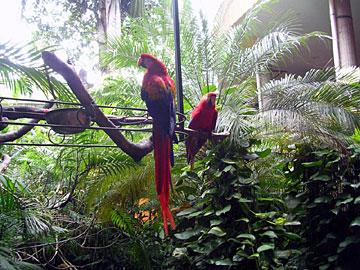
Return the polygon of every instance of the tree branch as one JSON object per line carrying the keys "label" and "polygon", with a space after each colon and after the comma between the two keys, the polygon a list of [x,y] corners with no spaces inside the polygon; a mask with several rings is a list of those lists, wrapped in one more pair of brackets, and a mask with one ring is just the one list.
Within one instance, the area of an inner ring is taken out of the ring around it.
{"label": "tree branch", "polygon": [[[6,142],[13,141],[23,136],[31,130],[34,126],[35,125],[26,125],[13,132],[9,132],[2,134],[0,134],[0,143],[2,142]],[[44,109],[40,109],[46,111],[44,110],[50,108],[54,105],[52,103],[48,103],[44,105]],[[31,119],[33,120],[29,121],[30,124],[34,124],[38,123],[41,119]]]}
{"label": "tree branch", "polygon": [[[116,127],[99,108],[95,106],[95,102],[86,89],[73,67],[60,60],[54,53],[43,51],[42,57],[45,64],[64,77],[70,87],[80,102],[89,113],[93,114],[96,123],[101,127],[110,127],[114,128]],[[146,138],[137,143],[134,143],[126,139],[126,137],[118,130],[113,129],[104,131],[114,142],[122,150],[136,161],[140,161],[144,156],[153,150],[152,137]]]}

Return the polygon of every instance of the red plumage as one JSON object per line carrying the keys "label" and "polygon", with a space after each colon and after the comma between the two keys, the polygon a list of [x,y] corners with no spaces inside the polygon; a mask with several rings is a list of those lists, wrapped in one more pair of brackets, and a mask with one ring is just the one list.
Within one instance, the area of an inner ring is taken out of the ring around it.
{"label": "red plumage", "polygon": [[[208,133],[208,137],[210,136],[211,132],[215,127],[218,114],[218,112],[215,107],[216,94],[212,92],[204,95],[201,100],[199,104],[195,107],[191,115],[189,124],[188,128],[199,131],[203,133]],[[185,142],[186,148],[187,162],[191,165],[191,169],[193,169],[194,163],[194,158],[196,154],[201,148],[203,146],[207,139],[202,136],[193,136],[189,135]]]}
{"label": "red plumage", "polygon": [[141,97],[146,103],[150,115],[153,119],[153,137],[155,164],[156,189],[161,206],[164,224],[165,235],[168,236],[168,227],[167,220],[169,220],[173,229],[175,229],[175,223],[168,205],[169,197],[169,186],[171,183],[171,173],[170,164],[173,165],[174,159],[172,145],[172,140],[176,138],[174,133],[175,127],[175,86],[171,78],[168,76],[166,67],[160,60],[149,54],[142,54],[139,59],[138,65],[146,68],[147,70],[144,76],[141,92]]}

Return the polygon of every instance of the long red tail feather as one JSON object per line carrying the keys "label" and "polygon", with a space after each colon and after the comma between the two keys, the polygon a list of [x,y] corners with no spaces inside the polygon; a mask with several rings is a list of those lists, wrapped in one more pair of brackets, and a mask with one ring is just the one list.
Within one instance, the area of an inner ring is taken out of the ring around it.
{"label": "long red tail feather", "polygon": [[169,197],[169,187],[171,179],[170,160],[170,139],[169,135],[163,132],[158,122],[154,119],[153,128],[153,138],[155,158],[155,168],[156,188],[158,196],[160,201],[164,224],[164,229],[166,237],[168,234],[168,225],[167,221],[169,220],[171,225],[174,230],[175,228],[175,223],[168,205]]}

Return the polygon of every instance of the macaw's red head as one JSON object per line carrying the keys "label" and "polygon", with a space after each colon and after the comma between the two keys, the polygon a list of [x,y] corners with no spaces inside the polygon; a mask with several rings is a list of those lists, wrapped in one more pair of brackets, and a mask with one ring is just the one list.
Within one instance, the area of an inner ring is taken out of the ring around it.
{"label": "macaw's red head", "polygon": [[205,102],[206,102],[210,105],[214,107],[215,107],[216,101],[216,93],[212,92],[206,94],[202,97],[202,101]]}
{"label": "macaw's red head", "polygon": [[143,53],[145,54],[141,54],[139,59],[138,60],[138,67],[143,67],[147,69],[149,73],[163,74],[167,74],[167,70],[164,64],[158,59],[152,55],[151,54]]}

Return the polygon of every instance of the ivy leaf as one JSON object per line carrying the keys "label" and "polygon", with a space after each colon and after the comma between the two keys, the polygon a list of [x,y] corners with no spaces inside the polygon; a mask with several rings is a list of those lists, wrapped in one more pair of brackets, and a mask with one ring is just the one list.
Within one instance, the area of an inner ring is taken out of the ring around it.
{"label": "ivy leaf", "polygon": [[314,202],[315,203],[327,203],[331,201],[332,199],[331,197],[327,196],[322,196],[317,198],[316,198]]}
{"label": "ivy leaf", "polygon": [[221,237],[226,235],[226,232],[223,232],[221,228],[217,226],[214,227],[209,230],[208,234],[211,234]]}
{"label": "ivy leaf", "polygon": [[188,229],[186,230],[185,231],[181,233],[176,233],[175,236],[177,239],[183,240],[186,240],[190,238],[199,234],[200,233],[200,229]]}
{"label": "ivy leaf", "polygon": [[224,220],[218,219],[214,220],[210,220],[210,225],[211,227],[214,226],[218,225],[224,222],[222,221]]}
{"label": "ivy leaf", "polygon": [[323,162],[321,161],[323,160],[317,160],[319,161],[311,162],[305,162],[301,164],[305,167],[312,167],[321,166]]}
{"label": "ivy leaf", "polygon": [[222,214],[226,213],[226,212],[230,211],[231,207],[231,205],[227,205],[227,206],[220,210],[216,211],[216,215],[219,216]]}
{"label": "ivy leaf", "polygon": [[224,266],[228,266],[235,265],[237,264],[233,262],[229,259],[225,259],[221,260],[217,260],[215,261],[215,265]]}
{"label": "ivy leaf", "polygon": [[360,216],[356,217],[350,224],[350,227],[355,226],[360,226]]}
{"label": "ivy leaf", "polygon": [[280,217],[276,219],[275,222],[277,225],[281,225],[285,223],[286,221],[286,219],[281,217]]}
{"label": "ivy leaf", "polygon": [[315,177],[314,176],[313,181],[329,181],[330,179],[331,178],[327,175],[319,175]]}
{"label": "ivy leaf", "polygon": [[240,234],[235,237],[237,238],[245,238],[249,239],[253,241],[255,241],[256,238],[255,237],[253,234]]}
{"label": "ivy leaf", "polygon": [[269,148],[267,149],[266,149],[263,151],[259,152],[255,151],[255,152],[260,158],[264,158],[269,155],[270,155],[271,151],[271,149]]}
{"label": "ivy leaf", "polygon": [[264,233],[259,235],[261,236],[264,237],[262,236],[267,236],[271,238],[278,238],[278,237],[274,231],[267,231]]}
{"label": "ivy leaf", "polygon": [[289,232],[284,232],[284,236],[288,237],[287,238],[295,240],[296,239],[302,239],[300,238],[302,237],[297,234]]}
{"label": "ivy leaf", "polygon": [[258,249],[257,247],[257,251],[258,253],[268,250],[273,250],[274,248],[274,244],[272,243],[267,243],[269,244],[265,244],[261,245]]}
{"label": "ivy leaf", "polygon": [[335,206],[340,206],[346,204],[347,204],[353,201],[353,198],[349,198],[343,201],[338,201]]}
{"label": "ivy leaf", "polygon": [[339,244],[337,251],[337,253],[339,253],[346,249],[348,245],[355,243],[359,243],[360,241],[360,237],[358,236],[353,235],[351,236],[346,237],[346,239]]}
{"label": "ivy leaf", "polygon": [[360,202],[360,196],[359,196],[355,199],[354,204],[359,204]]}
{"label": "ivy leaf", "polygon": [[180,216],[184,216],[192,213],[198,211],[198,209],[196,208],[188,208],[182,211],[177,214],[178,218]]}
{"label": "ivy leaf", "polygon": [[224,163],[229,164],[234,164],[232,165],[237,164],[237,162],[232,160],[228,158],[223,158],[220,160]]}

